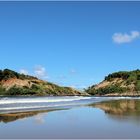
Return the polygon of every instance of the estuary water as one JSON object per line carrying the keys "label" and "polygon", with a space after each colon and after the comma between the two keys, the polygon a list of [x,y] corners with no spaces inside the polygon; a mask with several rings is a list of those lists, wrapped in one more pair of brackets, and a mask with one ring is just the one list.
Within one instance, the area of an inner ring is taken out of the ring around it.
{"label": "estuary water", "polygon": [[62,97],[0,97],[0,139],[62,139],[95,139],[99,138],[101,139],[105,138],[118,139],[130,139],[140,138],[140,98],[138,97],[133,98],[129,97],[90,97],[68,96]]}

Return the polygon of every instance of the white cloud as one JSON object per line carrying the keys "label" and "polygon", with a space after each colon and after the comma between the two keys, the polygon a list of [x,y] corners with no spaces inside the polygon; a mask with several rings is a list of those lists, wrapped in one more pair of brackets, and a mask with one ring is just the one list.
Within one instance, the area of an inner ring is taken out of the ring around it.
{"label": "white cloud", "polygon": [[39,65],[37,66],[36,66],[34,70],[35,76],[39,77],[40,78],[44,78],[44,79],[48,78],[46,71],[47,70],[43,67]]}
{"label": "white cloud", "polygon": [[140,37],[140,32],[138,31],[131,31],[130,34],[124,33],[115,33],[112,38],[114,42],[119,44],[132,42],[134,40]]}
{"label": "white cloud", "polygon": [[22,74],[28,75],[28,71],[24,69],[21,69],[20,72]]}

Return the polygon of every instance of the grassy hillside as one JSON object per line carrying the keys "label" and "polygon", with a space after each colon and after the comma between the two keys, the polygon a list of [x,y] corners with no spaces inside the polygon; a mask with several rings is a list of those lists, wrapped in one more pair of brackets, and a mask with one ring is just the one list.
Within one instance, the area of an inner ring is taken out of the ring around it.
{"label": "grassy hillside", "polygon": [[113,95],[117,94],[115,95],[125,95],[129,94],[130,95],[132,94],[139,95],[140,91],[140,70],[137,70],[133,71],[128,71],[130,72],[124,71],[116,72],[108,75],[108,76],[105,77],[104,81],[103,81],[100,83],[96,85],[94,85],[85,90],[88,93],[92,95],[106,95],[108,94]]}
{"label": "grassy hillside", "polygon": [[52,83],[38,79],[38,78],[31,76],[17,73],[17,72],[7,69],[3,70],[0,70],[0,95],[30,95],[45,96],[49,95],[56,96],[64,96],[82,95],[87,95],[86,93],[82,92],[79,91],[69,87],[62,87]]}

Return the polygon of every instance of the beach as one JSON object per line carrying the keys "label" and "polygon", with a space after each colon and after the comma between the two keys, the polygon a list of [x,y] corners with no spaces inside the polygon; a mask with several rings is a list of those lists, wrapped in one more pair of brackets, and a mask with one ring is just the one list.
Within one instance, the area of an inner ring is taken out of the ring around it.
{"label": "beach", "polygon": [[[110,139],[108,138],[116,139],[140,138],[139,129],[140,131],[140,108],[139,106],[140,102],[140,98],[111,97],[113,98],[107,97],[95,97],[89,98],[83,97],[81,98],[77,97],[71,98],[73,97],[65,97],[68,99],[62,104],[62,100],[64,100],[64,96],[63,98],[59,97],[59,101],[61,99],[61,105],[56,107],[55,97],[53,97],[53,102],[50,102],[55,104],[55,108],[47,109],[47,107],[38,109],[33,108],[29,110],[9,110],[9,113],[3,112],[0,116],[0,138],[3,139],[47,139],[45,138],[52,139],[92,139],[103,138]],[[65,102],[70,102],[67,106]],[[58,102],[58,97],[56,97],[56,98]],[[40,101],[36,99],[36,101]],[[76,98],[76,100],[73,99]],[[70,101],[67,100],[70,99]]]}

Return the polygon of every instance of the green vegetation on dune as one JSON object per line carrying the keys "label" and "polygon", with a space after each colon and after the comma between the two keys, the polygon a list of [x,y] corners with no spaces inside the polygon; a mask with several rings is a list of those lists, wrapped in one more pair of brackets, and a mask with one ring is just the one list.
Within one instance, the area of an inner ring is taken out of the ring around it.
{"label": "green vegetation on dune", "polygon": [[123,71],[117,72],[110,74],[104,78],[106,79],[104,80],[110,81],[114,79],[115,78],[122,78],[122,79],[127,81],[128,84],[132,82],[137,82],[135,81],[140,80],[140,71],[138,68],[138,70],[127,72],[128,71]]}
{"label": "green vegetation on dune", "polygon": [[10,78],[14,78],[23,79],[21,80],[26,79],[38,79],[35,77],[31,76],[17,73],[17,72],[7,69],[2,70],[4,71],[0,70],[0,81],[3,80],[8,80]]}
{"label": "green vegetation on dune", "polygon": [[119,85],[109,85],[111,86],[107,86],[102,88],[94,89],[96,88],[90,88],[90,87],[85,91],[88,93],[92,95],[98,95],[96,94],[100,95],[104,95],[110,93],[121,93],[126,92],[129,90],[127,88],[118,86]]}
{"label": "green vegetation on dune", "polygon": [[5,88],[3,88],[0,84],[0,95],[1,95],[5,94],[5,90],[6,92]]}
{"label": "green vegetation on dune", "polygon": [[85,90],[88,93],[92,95],[103,95],[115,93],[122,94],[127,92],[131,93],[130,92],[136,93],[140,92],[140,70],[136,70],[134,71],[129,71],[131,72],[123,71],[117,72],[110,74],[109,75],[105,77],[104,81],[96,85],[94,85]]}

